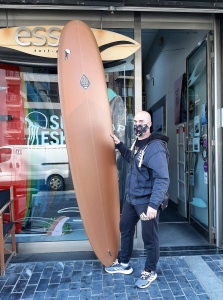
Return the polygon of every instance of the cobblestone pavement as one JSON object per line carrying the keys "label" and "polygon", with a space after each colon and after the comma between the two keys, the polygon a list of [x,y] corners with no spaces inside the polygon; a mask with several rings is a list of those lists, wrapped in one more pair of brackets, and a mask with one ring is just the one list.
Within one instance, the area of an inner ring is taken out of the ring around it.
{"label": "cobblestone pavement", "polygon": [[189,256],[161,257],[157,268],[158,278],[148,288],[142,289],[135,288],[134,284],[143,269],[144,263],[144,257],[134,258],[130,261],[135,271],[130,275],[114,274],[114,275],[106,273],[101,263],[97,260],[87,260],[23,263],[12,263],[8,265],[6,275],[0,277],[0,299],[4,300],[9,299],[33,299],[37,300],[50,299],[67,300],[76,299],[80,300],[89,299],[95,300],[106,299],[110,300],[139,299],[146,300],[150,299],[163,300],[191,300],[198,299],[202,300],[209,299],[219,300],[223,299],[223,254],[216,255]]}

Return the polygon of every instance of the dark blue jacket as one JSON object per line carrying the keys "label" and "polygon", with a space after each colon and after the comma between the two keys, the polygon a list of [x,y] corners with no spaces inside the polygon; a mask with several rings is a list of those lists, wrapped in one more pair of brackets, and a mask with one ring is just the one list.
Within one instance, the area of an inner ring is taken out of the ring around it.
{"label": "dark blue jacket", "polygon": [[167,147],[168,137],[160,134],[151,134],[146,145],[141,148],[135,156],[133,150],[128,149],[121,141],[116,147],[129,164],[129,167],[126,182],[126,200],[134,205],[148,203],[148,206],[158,210],[162,202],[168,197],[169,179],[168,163],[169,157],[169,153]]}

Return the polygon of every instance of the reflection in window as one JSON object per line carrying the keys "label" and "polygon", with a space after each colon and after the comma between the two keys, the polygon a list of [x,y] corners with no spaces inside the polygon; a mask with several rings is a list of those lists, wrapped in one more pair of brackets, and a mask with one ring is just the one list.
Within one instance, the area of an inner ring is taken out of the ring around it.
{"label": "reflection in window", "polygon": [[12,152],[10,148],[1,148],[0,151],[0,163],[3,163],[9,161],[11,158],[11,154]]}
{"label": "reflection in window", "polygon": [[[11,115],[11,119],[0,123],[0,129],[2,133],[0,140],[0,186],[15,185],[15,211],[17,242],[25,242],[73,240],[87,240],[80,215],[70,172],[59,99],[57,69],[48,67],[42,68],[6,65],[0,65],[1,95],[1,115]],[[110,105],[113,127],[114,131],[125,144],[130,145],[134,137],[133,132],[134,96],[134,66],[132,57],[121,64],[105,69],[108,92],[108,100]],[[121,207],[124,200],[124,194],[126,170],[126,166],[120,154],[116,151],[119,178],[120,200]]]}

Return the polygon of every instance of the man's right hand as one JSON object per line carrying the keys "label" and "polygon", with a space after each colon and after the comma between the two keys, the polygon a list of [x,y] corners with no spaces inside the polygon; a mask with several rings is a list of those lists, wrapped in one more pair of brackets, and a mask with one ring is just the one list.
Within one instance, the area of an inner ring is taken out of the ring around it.
{"label": "man's right hand", "polygon": [[116,143],[116,145],[120,143],[120,141],[117,136],[113,134],[114,135],[109,135],[113,138],[115,145]]}

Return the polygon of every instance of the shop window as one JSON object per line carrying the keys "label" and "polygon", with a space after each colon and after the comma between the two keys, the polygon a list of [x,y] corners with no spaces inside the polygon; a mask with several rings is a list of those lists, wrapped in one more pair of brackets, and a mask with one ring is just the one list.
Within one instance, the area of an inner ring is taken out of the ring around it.
{"label": "shop window", "polygon": [[[16,66],[0,64],[0,79],[2,87],[0,115],[5,116],[0,123],[1,136],[0,141],[0,186],[14,185],[15,195],[15,211],[17,242],[37,242],[65,240],[87,240],[79,211],[75,191],[75,187],[72,182],[68,158],[59,98],[57,70],[53,68],[39,68],[28,66]],[[129,146],[134,138],[133,131],[134,97],[134,67],[132,63],[130,68],[123,65],[105,70],[108,92],[108,100],[110,105],[114,132],[118,137]],[[125,163],[118,152],[116,152],[118,173],[119,173],[120,207],[124,199],[124,193],[126,169]]]}

